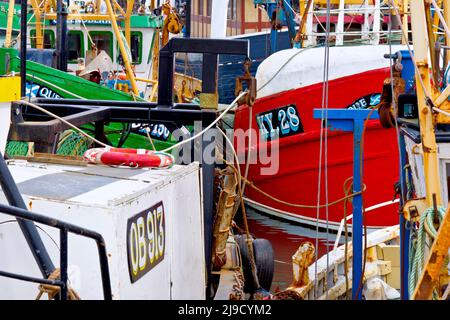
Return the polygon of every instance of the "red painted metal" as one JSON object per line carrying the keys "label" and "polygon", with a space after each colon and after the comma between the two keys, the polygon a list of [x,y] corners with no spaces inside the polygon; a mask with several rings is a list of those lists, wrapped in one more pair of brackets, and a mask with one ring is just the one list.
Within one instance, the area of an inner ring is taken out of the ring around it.
{"label": "red painted metal", "polygon": [[[322,107],[322,83],[271,95],[257,100],[253,107],[252,127],[257,129],[256,114],[291,104],[295,104],[304,128],[304,133],[281,138],[268,144],[279,144],[279,169],[276,174],[268,176],[261,175],[261,168],[271,166],[261,163],[259,158],[250,165],[248,177],[259,188],[279,199],[293,203],[312,205],[317,204],[317,198],[320,128],[320,120],[313,119],[313,109]],[[364,150],[364,182],[367,187],[364,197],[364,204],[366,208],[392,199],[394,194],[394,184],[398,179],[398,153],[395,129],[384,129],[378,121],[369,121],[366,128]],[[382,91],[383,80],[389,76],[389,68],[382,68],[329,81],[329,108],[346,107],[362,96]],[[328,181],[329,203],[344,196],[343,183],[347,178],[352,176],[353,150],[351,133],[328,131]],[[271,208],[293,214],[314,223],[316,217],[316,209],[301,209],[279,203],[268,198],[249,186],[245,190],[246,197]],[[367,213],[367,226],[372,227],[390,226],[398,223],[397,205],[390,205]],[[249,117],[249,106],[240,106],[235,115],[235,129],[248,129]],[[329,207],[329,220],[336,227],[343,217],[343,203]],[[257,130],[258,139],[252,141],[252,152],[254,156],[262,147]],[[240,158],[244,160],[247,149],[239,145],[235,136],[235,144]],[[325,181],[322,177],[321,203],[325,203]],[[319,211],[319,218],[323,223],[326,218],[325,208]],[[245,166],[241,164],[241,169],[244,173]],[[351,214],[351,203],[347,211]]]}

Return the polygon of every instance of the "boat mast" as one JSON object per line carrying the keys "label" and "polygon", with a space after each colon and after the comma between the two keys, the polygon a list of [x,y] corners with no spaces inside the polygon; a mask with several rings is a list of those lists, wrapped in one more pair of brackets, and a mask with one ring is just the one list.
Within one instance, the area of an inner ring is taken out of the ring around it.
{"label": "boat mast", "polygon": [[42,12],[38,2],[38,0],[31,0],[31,4],[33,8],[34,12],[35,24],[36,35],[35,33],[36,44],[36,48],[41,49],[43,49],[43,33],[41,19],[41,14]]}
{"label": "boat mast", "polygon": [[229,0],[213,0],[212,2],[211,23],[211,27],[210,38],[226,38],[227,22],[227,18],[228,6]]}
{"label": "boat mast", "polygon": [[430,64],[428,59],[429,47],[427,27],[427,23],[425,15],[425,6],[423,0],[411,0],[411,9],[412,32],[414,47],[414,55],[417,68],[415,76],[421,137],[422,137],[422,144],[426,191],[426,203],[428,207],[433,207],[433,194],[436,198],[436,205],[440,206],[442,204],[440,188],[437,148],[434,128],[433,115],[431,111],[428,99],[433,96],[433,89],[431,85],[429,70]]}
{"label": "boat mast", "polygon": [[[426,205],[430,208],[442,205],[441,193],[439,176],[437,146],[434,128],[436,124],[442,123],[449,124],[450,120],[449,112],[450,104],[448,100],[450,89],[449,85],[441,92],[431,86],[429,69],[438,67],[438,63],[429,65],[428,57],[431,49],[429,36],[425,6],[423,0],[411,0],[411,15],[415,62],[416,68],[416,87],[422,151],[423,155],[426,192]],[[450,215],[448,207],[431,248],[413,294],[413,299],[431,299],[433,291],[438,281],[440,272],[450,247]],[[448,21],[448,14],[441,22],[447,34],[445,39],[449,36]],[[439,8],[435,1],[431,0],[436,13],[440,15]],[[433,111],[438,112],[433,115]]]}
{"label": "boat mast", "polygon": [[56,7],[57,15],[56,40],[57,62],[57,69],[62,71],[67,72],[68,55],[67,54],[68,49],[67,32],[67,14],[68,16],[67,8],[63,5],[62,0],[57,0],[57,9]]}
{"label": "boat mast", "polygon": [[139,92],[129,58],[125,48],[124,42],[123,42],[121,33],[118,27],[116,16],[113,10],[110,0],[104,0],[106,4],[113,31],[117,40],[126,70],[127,76],[131,83],[133,93],[136,95],[139,95]]}
{"label": "boat mast", "polygon": [[191,0],[186,0],[185,15],[185,36],[186,38],[190,38],[191,30],[191,9],[192,7]]}
{"label": "boat mast", "polygon": [[14,7],[15,1],[13,0],[9,0],[8,14],[7,23],[7,29],[6,33],[5,42],[4,44],[6,48],[9,48],[11,45],[12,35],[12,31],[14,12]]}
{"label": "boat mast", "polygon": [[23,98],[26,94],[26,57],[27,45],[26,41],[27,37],[27,1],[21,1],[21,13],[20,18],[21,16],[20,47],[20,65],[21,87],[21,95]]}

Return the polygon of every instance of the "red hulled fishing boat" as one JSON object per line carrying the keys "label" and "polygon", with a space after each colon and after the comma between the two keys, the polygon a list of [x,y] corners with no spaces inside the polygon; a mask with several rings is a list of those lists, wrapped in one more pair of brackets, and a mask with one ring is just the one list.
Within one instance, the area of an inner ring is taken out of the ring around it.
{"label": "red hulled fishing boat", "polygon": [[[313,119],[313,109],[322,107],[325,47],[283,50],[270,56],[260,65],[256,74],[258,92],[256,101],[251,110],[247,105],[238,107],[235,116],[235,147],[241,159],[248,155],[248,143],[238,143],[238,132],[249,129],[249,118],[251,114],[251,127],[256,130],[255,137],[251,139],[251,154],[247,178],[258,188],[272,197],[268,196],[249,185],[245,188],[246,203],[262,212],[315,227],[318,218],[319,226],[325,226],[328,219],[328,228],[337,229],[343,218],[343,202],[328,207],[328,215],[325,208],[316,209],[318,193],[319,159],[321,128],[321,119]],[[402,50],[404,46],[365,45],[329,47],[328,96],[328,108],[367,108],[379,104],[384,80],[390,75],[390,64],[385,54]],[[394,186],[398,179],[398,148],[395,129],[384,129],[377,120],[367,122],[364,147],[364,182],[366,189],[364,196],[367,226],[371,228],[388,226],[398,223],[398,213],[393,205]],[[328,131],[327,148],[328,204],[344,196],[343,185],[345,180],[352,176],[353,156],[353,138],[350,132]],[[325,163],[322,159],[321,204],[325,203]],[[273,151],[268,161],[260,156],[267,148]],[[312,206],[308,208],[289,205],[275,199],[291,203]],[[246,163],[241,163],[242,174],[246,171]],[[351,214],[351,203],[347,211]]]}

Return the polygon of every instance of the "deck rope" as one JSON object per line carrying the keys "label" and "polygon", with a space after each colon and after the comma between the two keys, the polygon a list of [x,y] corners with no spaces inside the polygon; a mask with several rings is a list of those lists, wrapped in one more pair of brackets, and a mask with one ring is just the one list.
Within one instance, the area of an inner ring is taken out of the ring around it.
{"label": "deck rope", "polygon": [[[410,298],[412,297],[418,280],[422,273],[425,255],[426,235],[433,239],[437,236],[437,231],[434,225],[434,219],[435,213],[434,208],[428,208],[420,217],[418,233],[417,234],[417,238],[415,241],[411,241],[410,256],[410,269],[408,282]],[[445,212],[445,208],[441,207],[438,207],[437,212],[437,217],[440,224],[444,218]]]}

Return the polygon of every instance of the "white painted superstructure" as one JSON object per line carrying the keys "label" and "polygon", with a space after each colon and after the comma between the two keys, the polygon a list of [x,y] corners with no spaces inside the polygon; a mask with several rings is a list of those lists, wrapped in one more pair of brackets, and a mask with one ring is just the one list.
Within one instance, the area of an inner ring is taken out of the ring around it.
{"label": "white painted superstructure", "polygon": [[[105,239],[108,255],[112,289],[114,299],[205,299],[206,282],[205,277],[203,213],[200,192],[200,171],[198,163],[161,170],[118,168],[103,166],[72,166],[31,163],[14,159],[8,166],[28,207],[35,212],[59,219],[100,233]],[[70,284],[83,299],[103,299],[99,261],[95,242],[89,239],[69,234],[68,243],[69,274]],[[13,217],[0,214],[0,270],[38,277],[42,277],[17,223]],[[0,277],[0,299],[34,299],[38,293],[38,284]],[[59,267],[59,230],[40,225],[39,233],[56,267]],[[132,280],[134,269],[140,278]],[[7,203],[2,193],[0,202]]]}

